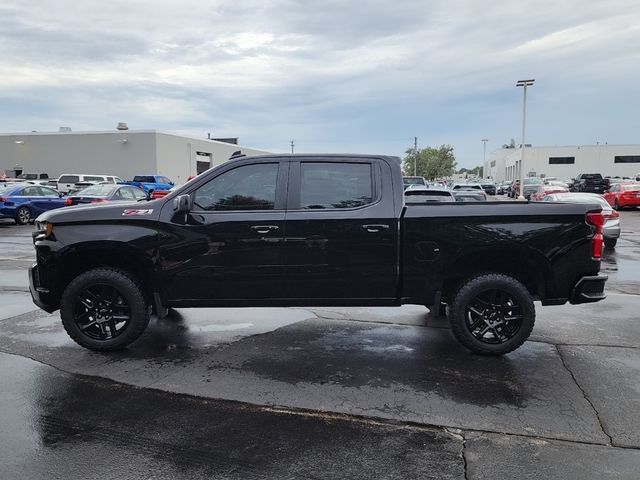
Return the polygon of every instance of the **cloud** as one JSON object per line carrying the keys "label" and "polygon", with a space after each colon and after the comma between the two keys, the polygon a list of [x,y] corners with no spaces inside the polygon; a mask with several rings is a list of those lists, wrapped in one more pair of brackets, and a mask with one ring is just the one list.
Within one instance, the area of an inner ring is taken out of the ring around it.
{"label": "cloud", "polygon": [[[368,151],[401,155],[415,134],[423,144],[452,143],[463,166],[478,163],[482,137],[491,138],[490,149],[518,136],[521,92],[513,86],[518,78],[534,76],[538,81],[531,92],[530,137],[534,143],[586,143],[598,132],[600,136],[632,143],[630,124],[638,108],[635,82],[640,68],[635,45],[640,44],[640,7],[635,1],[619,0],[589,4],[575,0],[545,0],[522,3],[500,0],[489,5],[470,0],[348,2],[341,0],[314,2],[287,0],[213,1],[125,1],[95,2],[59,0],[54,5],[36,0],[5,0],[0,7],[0,109],[11,114],[0,117],[0,130],[55,130],[61,123],[77,129],[107,129],[124,120],[134,128],[155,128],[203,135],[240,136],[247,144],[286,151],[291,137],[304,149],[320,151]],[[600,110],[588,110],[595,102]]]}

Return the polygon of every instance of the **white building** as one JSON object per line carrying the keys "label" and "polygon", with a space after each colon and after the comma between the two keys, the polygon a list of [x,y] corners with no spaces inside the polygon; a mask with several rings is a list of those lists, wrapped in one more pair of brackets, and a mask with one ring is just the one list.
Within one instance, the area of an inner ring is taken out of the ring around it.
{"label": "white building", "polygon": [[[574,178],[581,173],[600,173],[604,176],[634,177],[640,172],[640,145],[603,145],[563,146],[529,146],[525,147],[524,170],[525,176],[554,177],[561,179],[569,179]],[[484,176],[493,178],[496,182],[520,178],[520,164],[522,152],[521,147],[507,147],[492,152],[484,165]]]}
{"label": "white building", "polygon": [[62,131],[58,132],[0,133],[0,172],[20,170],[25,173],[46,173],[53,179],[64,173],[109,174],[130,180],[134,175],[159,174],[166,176],[178,184],[185,182],[190,175],[194,175],[228,160],[233,153],[239,151],[245,155],[262,154],[267,152],[230,143],[150,130],[115,130],[111,131],[80,132]]}

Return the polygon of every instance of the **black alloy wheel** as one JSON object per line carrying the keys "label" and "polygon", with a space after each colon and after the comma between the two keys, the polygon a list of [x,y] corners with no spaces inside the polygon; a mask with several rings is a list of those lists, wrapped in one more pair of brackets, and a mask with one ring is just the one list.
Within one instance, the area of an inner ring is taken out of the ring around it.
{"label": "black alloy wheel", "polygon": [[452,332],[461,343],[473,352],[480,354],[499,355],[513,351],[524,343],[532,331],[535,321],[535,309],[531,295],[523,284],[514,278],[503,274],[489,273],[470,278],[463,283],[454,295],[449,318]]}
{"label": "black alloy wheel", "polygon": [[70,282],[62,294],[60,310],[63,326],[71,338],[82,347],[97,351],[109,351],[122,349],[137,339],[145,330],[149,322],[150,308],[144,294],[144,290],[135,278],[127,272],[110,268],[97,268],[80,274]]}
{"label": "black alloy wheel", "polygon": [[31,212],[28,207],[23,206],[18,209],[16,213],[15,222],[19,225],[24,225],[28,224],[31,220]]}
{"label": "black alloy wheel", "polygon": [[74,309],[74,320],[78,328],[89,338],[102,341],[112,339],[123,333],[130,323],[131,317],[131,309],[124,296],[114,286],[106,284],[94,284],[81,291],[76,297]]}
{"label": "black alloy wheel", "polygon": [[490,344],[498,344],[506,342],[515,336],[521,328],[523,320],[522,308],[515,298],[503,290],[491,289],[480,293],[469,303],[465,310],[466,327],[473,336],[480,342]]}

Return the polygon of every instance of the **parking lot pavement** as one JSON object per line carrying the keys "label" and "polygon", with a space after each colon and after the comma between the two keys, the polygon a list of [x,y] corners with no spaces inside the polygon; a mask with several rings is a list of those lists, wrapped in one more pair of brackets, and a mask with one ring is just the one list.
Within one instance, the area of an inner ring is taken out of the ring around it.
{"label": "parking lot pavement", "polygon": [[[49,464],[60,478],[73,478],[71,466],[95,450],[124,460],[133,472],[163,468],[156,478],[212,476],[222,478],[311,478],[313,472],[322,478],[341,477],[399,477],[454,478],[510,478],[525,469],[530,478],[636,478],[639,461],[640,359],[640,211],[622,211],[623,237],[614,251],[606,251],[602,270],[610,276],[607,300],[593,305],[537,307],[537,323],[529,343],[503,358],[472,356],[453,339],[443,318],[431,315],[424,307],[288,309],[179,309],[163,320],[153,319],[147,332],[127,351],[101,355],[76,346],[62,329],[58,315],[35,310],[26,291],[26,268],[33,260],[29,227],[0,227],[0,353],[0,384],[16,386],[0,393],[0,412],[12,412],[11,401],[24,405],[24,416],[0,415],[0,465],[10,465],[11,478],[34,477]],[[123,470],[108,471],[107,462],[95,461],[98,473],[122,476]],[[290,469],[274,460],[251,463],[250,459],[272,456],[289,460]],[[320,461],[322,456],[339,459],[335,468]],[[144,404],[145,412],[132,407],[130,413],[124,406]],[[371,469],[359,462],[363,451]],[[17,444],[8,432],[21,432]],[[188,459],[176,465],[174,456]]]}

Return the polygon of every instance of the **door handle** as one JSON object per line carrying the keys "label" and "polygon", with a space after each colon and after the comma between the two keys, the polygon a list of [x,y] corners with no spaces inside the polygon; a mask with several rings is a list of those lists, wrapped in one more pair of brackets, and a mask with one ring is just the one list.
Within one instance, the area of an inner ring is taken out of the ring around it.
{"label": "door handle", "polygon": [[249,227],[253,230],[258,233],[262,234],[266,234],[272,231],[276,231],[279,230],[279,227],[275,225],[256,225]]}
{"label": "door handle", "polygon": [[370,233],[377,233],[383,230],[389,230],[389,225],[385,224],[364,224],[366,225],[362,225],[362,230],[363,229]]}

